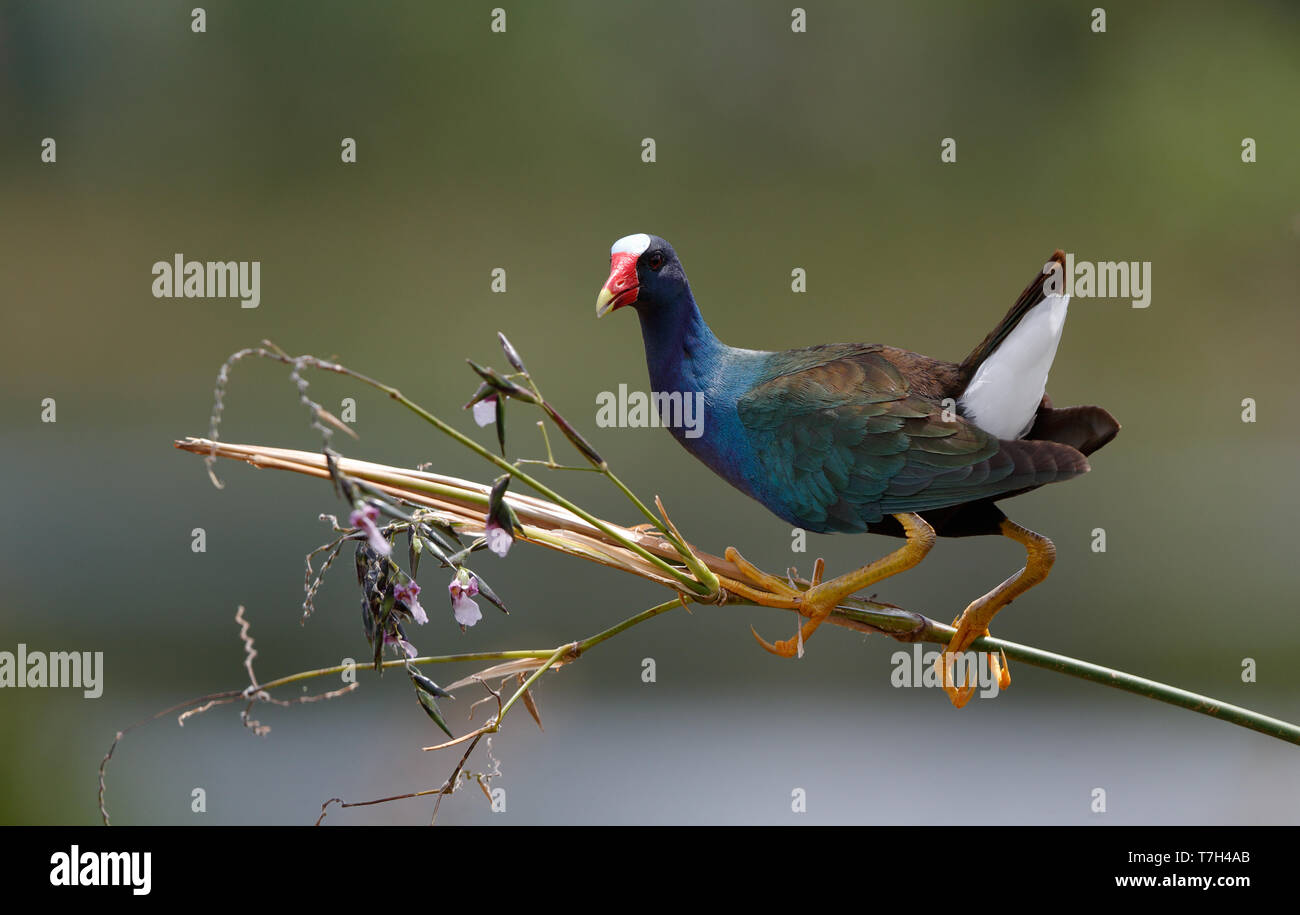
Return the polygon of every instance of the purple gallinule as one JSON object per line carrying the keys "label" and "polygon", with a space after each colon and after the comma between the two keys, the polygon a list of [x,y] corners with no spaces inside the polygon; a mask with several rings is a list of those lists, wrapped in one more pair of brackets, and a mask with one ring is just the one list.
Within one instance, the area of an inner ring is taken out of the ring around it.
{"label": "purple gallinule", "polygon": [[[725,553],[748,581],[726,581],[728,589],[759,603],[797,610],[805,619],[794,638],[771,644],[754,635],[767,651],[786,657],[802,654],[803,644],[843,598],[920,563],[938,536],[1003,535],[1023,545],[1028,555],[1025,567],[967,607],[953,623],[958,630],[941,657],[942,682],[955,706],[965,705],[975,687],[951,685],[951,654],[967,650],[1001,608],[1047,577],[1056,553],[1051,540],[1011,521],[995,503],[1048,483],[1070,479],[1089,470],[1086,456],[1110,441],[1121,427],[1107,411],[1094,405],[1054,409],[1044,390],[1065,322],[1069,296],[1048,294],[1043,277],[1054,262],[1065,263],[1058,250],[989,335],[958,365],[881,344],[829,344],[776,352],[737,349],[720,342],[702,318],[678,256],[663,238],[639,233],[618,240],[611,249],[611,272],[597,299],[597,317],[630,304],[639,314],[652,391],[703,396],[704,424],[692,433],[662,417],[680,443],[713,471],[789,523],[813,532],[871,532],[906,538],[901,548],[855,571],[822,582],[820,559],[806,589],[758,570],[730,547]],[[995,663],[995,675],[1009,683],[1005,669]]]}

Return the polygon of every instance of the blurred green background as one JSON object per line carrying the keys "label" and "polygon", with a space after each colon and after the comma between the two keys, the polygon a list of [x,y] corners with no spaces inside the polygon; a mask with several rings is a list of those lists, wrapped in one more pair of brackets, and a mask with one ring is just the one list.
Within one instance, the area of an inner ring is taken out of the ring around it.
{"label": "blurred green background", "polygon": [[[0,691],[0,822],[94,823],[97,764],[118,728],[189,696],[242,685],[235,606],[247,605],[262,679],[365,655],[350,559],[337,565],[307,626],[299,626],[303,554],[327,537],[317,513],[345,511],[323,483],[228,464],[223,492],[171,440],[207,431],[215,370],[230,352],[265,338],[381,376],[463,428],[474,380],[463,359],[503,363],[493,335],[506,331],[547,393],[644,497],[659,493],[688,537],[716,553],[729,543],[769,569],[826,556],[832,572],[858,565],[896,545],[880,537],[811,537],[807,555],[791,556],[788,527],[711,475],[659,429],[595,429],[597,392],[647,386],[640,334],[630,313],[595,322],[592,308],[614,238],[646,230],[675,244],[706,317],[727,343],[771,349],[842,340],[885,342],[955,361],[972,349],[1056,246],[1082,259],[1151,261],[1154,298],[1144,311],[1120,299],[1076,299],[1048,390],[1058,404],[1101,403],[1125,426],[1085,478],[1007,503],[1014,518],[1054,538],[1060,555],[1051,579],[999,616],[994,634],[1166,680],[1290,720],[1300,719],[1295,519],[1300,211],[1300,16],[1294,3],[1112,6],[1104,35],[1090,31],[1090,3],[807,3],[808,33],[792,34],[789,3],[509,3],[506,33],[489,31],[491,3],[206,3],[207,33],[190,32],[190,3],[6,3],[0,16],[0,410],[7,521],[0,534],[0,649],[105,651],[105,695],[91,702],[72,690]],[[440,823],[863,822],[1251,823],[1300,821],[1298,748],[1178,710],[1015,664],[1010,691],[957,713],[938,691],[889,687],[891,640],[826,630],[797,664],[761,653],[747,628],[783,638],[791,621],[778,611],[697,608],[656,619],[547,679],[538,691],[546,733],[520,714],[493,743],[508,810],[495,816],[475,789],[444,802]],[[309,823],[329,796],[360,800],[439,785],[456,760],[417,749],[438,739],[401,676],[363,677],[359,693],[330,703],[257,711],[271,735],[250,737],[229,705],[177,729],[172,716],[126,738],[110,767],[109,805],[118,823]],[[442,575],[425,573],[433,619],[415,639],[424,653],[548,646],[593,633],[663,597],[652,585],[524,546],[475,562],[512,607],[461,636],[441,598]],[[347,455],[490,479],[491,469],[373,393],[321,376],[312,390],[329,407],[356,396],[360,442],[337,442]],[[1014,543],[944,540],[921,568],[881,586],[881,597],[947,619],[1023,563]],[[247,362],[234,371],[223,432],[227,440],[317,448],[285,370]],[[262,261],[262,303],[151,297],[151,264],[174,256]],[[552,480],[599,515],[639,520],[590,474]],[[326,822],[427,822],[430,804],[420,801],[332,813]],[[516,453],[541,456],[531,417],[511,411]],[[463,732],[471,690],[444,709]],[[358,164],[339,162],[341,138],[357,138]],[[939,163],[941,138],[957,139],[958,163]],[[40,163],[41,138],[57,139],[58,164]],[[1092,788],[1107,789],[1108,813],[1090,813]],[[794,266],[808,270],[807,294],[789,291]],[[39,421],[43,397],[57,399],[57,424]],[[1258,423],[1241,422],[1242,398],[1258,399]],[[192,788],[207,790],[208,813],[190,813]],[[508,270],[508,292],[489,291],[492,268]],[[1258,162],[1241,163],[1242,137],[1258,141]],[[789,813],[795,787],[809,796],[804,818]],[[207,529],[207,553],[190,552],[192,528]],[[658,683],[641,683],[644,657],[657,659]],[[641,138],[657,140],[657,162],[641,162]],[[1258,683],[1241,682],[1246,657],[1258,661]],[[1089,549],[1096,527],[1106,529],[1107,552]]]}

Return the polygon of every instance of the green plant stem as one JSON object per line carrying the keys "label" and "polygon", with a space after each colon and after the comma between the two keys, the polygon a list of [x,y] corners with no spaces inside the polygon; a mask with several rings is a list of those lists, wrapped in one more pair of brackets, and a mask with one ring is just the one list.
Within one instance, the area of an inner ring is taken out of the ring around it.
{"label": "green plant stem", "polygon": [[[414,665],[479,661],[497,661],[562,658],[566,652],[575,658],[590,648],[603,642],[638,624],[682,605],[679,599],[674,598],[635,615],[589,638],[550,649],[486,652],[431,656],[385,661],[380,666],[386,669]],[[309,679],[340,675],[362,669],[374,669],[369,665],[344,664],[299,672],[259,684],[260,689],[267,690]]]}
{"label": "green plant stem", "polygon": [[679,599],[673,599],[643,611],[587,639],[575,643],[575,655],[579,655],[589,649],[637,625],[663,613],[684,606]]}
{"label": "green plant stem", "polygon": [[[475,661],[499,661],[549,657],[556,649],[535,650],[525,650],[473,653],[439,656],[427,656],[410,659],[401,659],[382,662],[380,666],[385,669],[423,664],[447,663]],[[373,665],[345,664],[299,672],[260,684],[259,688],[264,691],[300,681],[329,676],[336,676],[359,670],[373,670]]]}
{"label": "green plant stem", "polygon": [[[1300,746],[1300,726],[1274,718],[1210,697],[1138,676],[1029,646],[984,636],[971,645],[974,651],[1003,651],[1006,656],[1028,664],[1166,703],[1262,733]],[[951,634],[954,630],[942,626]]]}
{"label": "green plant stem", "polygon": [[[1216,699],[1153,680],[1030,646],[985,636],[972,643],[970,651],[1005,652],[1007,658],[1179,707],[1264,734],[1300,746],[1300,726]],[[921,641],[947,645],[955,633],[955,628],[937,622],[921,614],[867,601],[851,599],[834,611],[833,618],[850,621],[904,641]]]}

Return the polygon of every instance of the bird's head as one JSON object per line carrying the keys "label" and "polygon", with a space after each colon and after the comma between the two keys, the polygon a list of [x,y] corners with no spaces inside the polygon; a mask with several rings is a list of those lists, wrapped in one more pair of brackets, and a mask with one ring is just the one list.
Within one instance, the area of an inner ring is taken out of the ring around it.
{"label": "bird's head", "polygon": [[609,277],[600,291],[596,304],[597,317],[627,305],[635,305],[641,310],[675,302],[689,287],[682,266],[670,244],[661,237],[644,234],[633,234],[620,239],[611,247],[611,264]]}

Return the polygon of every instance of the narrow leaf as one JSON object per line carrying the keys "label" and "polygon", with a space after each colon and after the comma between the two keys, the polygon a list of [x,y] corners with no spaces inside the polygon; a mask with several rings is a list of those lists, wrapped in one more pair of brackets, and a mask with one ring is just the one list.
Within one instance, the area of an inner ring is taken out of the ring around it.
{"label": "narrow leaf", "polygon": [[471,570],[469,570],[478,583],[479,587],[479,594],[509,616],[509,612],[502,601],[479,574]]}
{"label": "narrow leaf", "polygon": [[421,690],[417,690],[415,695],[428,716],[449,738],[455,739],[455,735],[450,730],[438,707],[434,698]]}

